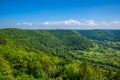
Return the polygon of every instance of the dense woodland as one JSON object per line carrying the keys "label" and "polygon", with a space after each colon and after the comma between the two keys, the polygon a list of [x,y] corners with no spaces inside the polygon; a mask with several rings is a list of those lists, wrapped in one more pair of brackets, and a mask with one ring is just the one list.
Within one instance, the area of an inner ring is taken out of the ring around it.
{"label": "dense woodland", "polygon": [[0,29],[0,80],[120,80],[120,30],[35,30],[15,29],[9,28],[7,29]]}

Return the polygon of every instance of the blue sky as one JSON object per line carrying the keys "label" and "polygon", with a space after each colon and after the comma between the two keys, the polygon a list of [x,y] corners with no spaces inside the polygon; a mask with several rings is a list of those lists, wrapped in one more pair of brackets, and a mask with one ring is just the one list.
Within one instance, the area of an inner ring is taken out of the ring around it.
{"label": "blue sky", "polygon": [[0,0],[0,28],[7,28],[5,27],[14,28],[12,27],[19,28],[38,29],[120,29],[120,0]]}

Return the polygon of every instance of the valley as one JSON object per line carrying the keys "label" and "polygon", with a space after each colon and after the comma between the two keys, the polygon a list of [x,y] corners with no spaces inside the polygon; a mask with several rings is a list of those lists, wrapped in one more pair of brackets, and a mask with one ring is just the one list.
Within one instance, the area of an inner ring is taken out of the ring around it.
{"label": "valley", "polygon": [[0,79],[3,80],[55,80],[120,80],[120,34],[120,30],[37,30],[21,29],[11,28],[7,28],[5,29],[0,29]]}

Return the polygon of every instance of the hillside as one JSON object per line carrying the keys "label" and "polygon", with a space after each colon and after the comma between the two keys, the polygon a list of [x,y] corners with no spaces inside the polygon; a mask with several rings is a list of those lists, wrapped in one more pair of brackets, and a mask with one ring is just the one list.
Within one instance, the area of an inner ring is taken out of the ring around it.
{"label": "hillside", "polygon": [[13,29],[4,29],[2,30],[1,28],[0,33],[2,38],[4,38],[9,39],[6,41],[10,42],[9,41],[13,42],[16,46],[18,45],[22,45],[27,46],[27,47],[36,49],[47,53],[52,54],[58,55],[59,54],[58,51],[59,49],[60,53],[64,52],[61,50],[65,49],[66,51],[71,50],[76,50],[74,49],[78,50],[80,49],[85,50],[89,48],[89,46],[91,46],[92,45],[89,40],[85,39],[79,35],[78,36],[75,32],[71,31],[63,31],[61,35],[61,33],[59,30],[58,35],[50,32],[51,31],[41,30],[29,30]]}
{"label": "hillside", "polygon": [[13,79],[19,80],[23,79],[24,80],[28,79],[35,80],[33,79],[44,80],[68,80],[66,79],[73,80],[99,80],[103,79],[108,80],[119,80],[120,62],[120,39],[119,30],[35,30],[15,29],[10,28],[8,29],[0,29],[0,79],[4,79],[15,80]]}
{"label": "hillside", "polygon": [[120,40],[120,36],[119,33],[120,35],[120,30],[77,30],[77,32],[83,36],[93,40],[97,42],[98,43],[102,44],[102,45],[110,47],[116,49],[120,50],[120,42],[119,44]]}
{"label": "hillside", "polygon": [[86,37],[94,40],[105,41],[103,40],[112,41],[120,41],[120,37],[119,33],[120,35],[120,30],[77,30],[77,32]]}

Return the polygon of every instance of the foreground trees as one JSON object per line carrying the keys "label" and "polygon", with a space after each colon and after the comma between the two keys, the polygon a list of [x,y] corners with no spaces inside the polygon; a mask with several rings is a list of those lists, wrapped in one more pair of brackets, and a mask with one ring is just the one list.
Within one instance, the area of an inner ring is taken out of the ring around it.
{"label": "foreground trees", "polygon": [[0,50],[3,50],[0,53],[0,79],[3,80],[15,80],[13,79],[22,80],[28,80],[28,79],[32,80],[36,79],[41,80],[104,80],[102,79],[109,80],[119,80],[119,73],[114,72],[112,69],[106,70],[103,69],[98,66],[94,66],[87,61],[83,61],[81,62],[78,60],[69,60],[61,59],[57,57],[53,56],[49,56],[43,53],[44,52],[34,51],[30,52],[32,51],[27,52],[26,50],[22,48],[17,49],[12,49],[9,47],[7,47],[3,46],[5,47],[0,47]]}

